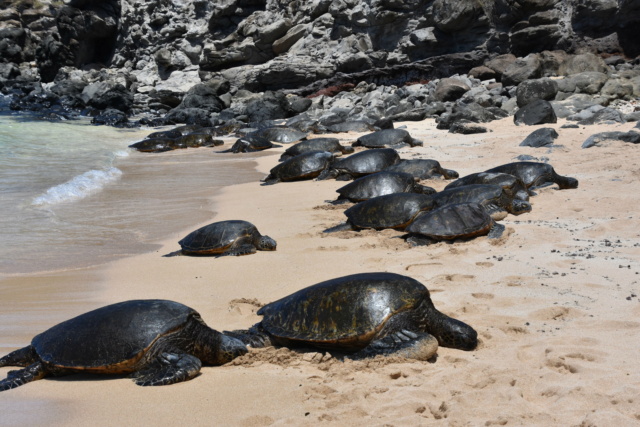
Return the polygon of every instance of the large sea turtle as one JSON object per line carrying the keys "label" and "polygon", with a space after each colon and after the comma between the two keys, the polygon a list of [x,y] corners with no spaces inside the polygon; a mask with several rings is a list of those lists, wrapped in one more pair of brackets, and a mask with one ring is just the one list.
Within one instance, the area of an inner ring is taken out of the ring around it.
{"label": "large sea turtle", "polygon": [[298,155],[312,151],[325,151],[333,153],[351,154],[355,150],[351,147],[347,147],[340,144],[339,139],[335,138],[315,138],[299,142],[287,149],[281,156],[279,160],[282,161],[287,160]]}
{"label": "large sea turtle", "polygon": [[513,195],[508,193],[500,185],[484,184],[473,184],[449,189],[437,193],[432,196],[435,207],[462,203],[473,202],[481,204],[494,219],[498,220],[502,219],[509,213],[517,215],[530,212],[532,208],[530,203],[519,199],[515,199]]}
{"label": "large sea turtle", "polygon": [[418,179],[430,179],[440,175],[446,179],[453,179],[458,178],[459,174],[454,170],[442,168],[441,164],[438,161],[430,159],[402,159],[398,163],[383,169],[387,171],[409,173]]}
{"label": "large sea turtle", "polygon": [[423,142],[411,137],[410,133],[403,129],[383,129],[360,137],[351,145],[356,146],[361,146],[369,148],[398,148],[409,145],[410,146],[422,146]]}
{"label": "large sea turtle", "polygon": [[415,279],[393,273],[379,272],[356,274],[333,279],[310,286],[263,307],[256,313],[264,317],[261,321],[248,330],[225,332],[254,347],[261,347],[273,345],[292,347],[307,346],[347,353],[354,359],[378,355],[394,354],[426,361],[436,353],[438,345],[471,351],[477,347],[477,333],[472,327],[440,312],[434,306],[427,288]]}
{"label": "large sea turtle", "polygon": [[351,155],[345,158],[337,160],[318,177],[319,180],[334,178],[338,180],[350,180],[362,176],[378,172],[386,168],[399,162],[400,158],[396,150],[389,148],[383,148],[379,149],[373,149],[360,152]]}
{"label": "large sea turtle", "polygon": [[255,253],[259,250],[264,251],[276,251],[276,241],[269,237],[261,235],[255,226],[251,222],[240,220],[227,220],[213,223],[195,230],[178,242],[182,249],[180,252],[186,255],[200,255],[233,256],[246,255]]}
{"label": "large sea turtle", "polygon": [[272,168],[268,176],[264,178],[262,185],[271,185],[280,182],[295,181],[311,179],[318,177],[322,172],[328,168],[335,158],[332,153],[324,151],[313,151],[301,154],[285,161]]}
{"label": "large sea turtle", "polygon": [[531,191],[537,187],[543,187],[557,183],[560,189],[573,189],[578,187],[578,180],[571,177],[562,176],[556,173],[552,165],[545,163],[524,161],[522,162],[515,162],[495,167],[488,170],[485,172],[497,172],[510,174],[515,176],[522,180],[531,196],[536,194]]}
{"label": "large sea turtle", "polygon": [[340,195],[335,203],[339,203],[345,201],[358,202],[384,195],[396,193],[410,193],[433,194],[437,191],[430,187],[418,184],[412,175],[406,173],[381,171],[377,173],[372,174],[361,177],[346,185],[336,190]]}
{"label": "large sea turtle", "polygon": [[504,230],[504,226],[495,222],[483,206],[477,203],[462,203],[460,204],[448,205],[429,211],[421,213],[415,219],[405,230],[408,234],[405,240],[413,245],[426,245],[443,240],[466,239],[487,234],[491,238],[498,238]]}
{"label": "large sea turtle", "polygon": [[221,365],[247,352],[245,345],[237,339],[225,335],[207,326],[196,311],[180,303],[164,300],[132,300],[109,305],[83,314],[54,326],[34,337],[30,345],[0,358],[0,366],[20,366],[24,369],[9,372],[8,377],[0,382],[0,391],[4,391],[47,376],[57,376],[75,373],[117,374],[131,374],[138,385],[146,386],[170,384],[191,379],[199,373],[202,364]]}
{"label": "large sea turtle", "polygon": [[390,228],[400,230],[404,230],[421,211],[432,210],[435,206],[433,199],[433,195],[429,195],[413,193],[396,193],[372,198],[368,200],[361,202],[347,209],[344,213],[347,217],[347,221],[323,231],[327,233],[350,230],[373,229],[377,230]]}
{"label": "large sea turtle", "polygon": [[528,201],[529,199],[529,194],[525,185],[520,178],[510,174],[494,172],[482,172],[478,173],[474,173],[458,179],[448,184],[445,188],[445,190],[473,184],[491,184],[500,186],[511,196],[521,200]]}
{"label": "large sea turtle", "polygon": [[171,138],[161,137],[149,138],[129,145],[129,147],[137,150],[143,152],[152,152],[156,153],[170,151],[174,149],[175,139]]}
{"label": "large sea turtle", "polygon": [[308,134],[292,128],[276,126],[260,129],[254,132],[255,134],[268,140],[273,142],[284,143],[293,143],[302,140],[306,138]]}

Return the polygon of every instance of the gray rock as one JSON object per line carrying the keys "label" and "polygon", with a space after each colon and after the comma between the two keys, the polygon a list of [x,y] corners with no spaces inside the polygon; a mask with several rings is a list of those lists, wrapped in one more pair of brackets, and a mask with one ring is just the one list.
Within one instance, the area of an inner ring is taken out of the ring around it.
{"label": "gray rock", "polygon": [[527,146],[536,148],[551,145],[555,139],[559,136],[556,130],[552,128],[540,128],[527,136],[520,144],[520,146]]}
{"label": "gray rock", "polygon": [[558,91],[558,86],[555,80],[548,78],[542,78],[536,79],[527,80],[519,84],[516,91],[517,103],[518,107],[522,107],[528,104],[535,99],[552,100],[554,99]]}
{"label": "gray rock", "polygon": [[626,120],[624,120],[620,111],[610,108],[602,107],[589,116],[577,122],[581,125],[587,125],[603,123],[622,123]]}
{"label": "gray rock", "polygon": [[599,72],[591,71],[587,71],[571,75],[567,79],[571,81],[570,85],[575,85],[575,91],[580,93],[593,94],[599,93],[601,89],[609,78],[606,74]]}
{"label": "gray rock", "polygon": [[436,86],[434,96],[438,101],[445,102],[450,101],[454,101],[460,98],[466,92],[470,90],[469,86],[461,80],[457,78],[445,78],[440,80]]}
{"label": "gray rock", "polygon": [[449,129],[449,133],[464,134],[471,134],[484,133],[488,132],[487,128],[474,123],[467,122],[461,121],[453,123]]}
{"label": "gray rock", "polygon": [[514,116],[514,123],[517,125],[523,124],[528,125],[535,125],[549,123],[557,123],[557,117],[552,106],[548,101],[537,99],[518,110]]}
{"label": "gray rock", "polygon": [[592,72],[607,73],[611,70],[605,63],[603,59],[591,53],[586,53],[582,54],[576,55],[569,59],[561,70],[561,73],[565,75],[571,75],[586,72]]}
{"label": "gray rock", "polygon": [[598,145],[602,142],[613,140],[617,140],[636,144],[640,142],[640,133],[632,131],[629,132],[613,131],[611,132],[605,132],[599,133],[592,135],[582,144],[582,148],[590,148],[594,146]]}
{"label": "gray rock", "polygon": [[542,64],[538,56],[539,55],[531,54],[524,58],[518,59],[506,69],[502,76],[502,82],[505,86],[516,85],[528,79],[533,79],[541,77],[542,69]]}

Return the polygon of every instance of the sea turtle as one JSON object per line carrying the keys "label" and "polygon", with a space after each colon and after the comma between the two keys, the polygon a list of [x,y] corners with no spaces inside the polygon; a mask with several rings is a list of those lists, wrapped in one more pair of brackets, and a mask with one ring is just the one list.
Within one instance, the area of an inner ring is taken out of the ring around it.
{"label": "sea turtle", "polygon": [[156,138],[151,138],[140,141],[128,146],[142,152],[152,152],[156,153],[170,151],[174,149],[175,139],[163,137]]}
{"label": "sea turtle", "polygon": [[283,161],[304,153],[312,151],[325,151],[333,153],[351,154],[355,150],[351,147],[346,147],[340,144],[339,138],[315,138],[302,141],[288,148],[281,156],[279,161]]}
{"label": "sea turtle", "polygon": [[254,152],[276,147],[281,147],[281,145],[273,144],[269,139],[265,138],[254,132],[239,138],[230,149],[220,151],[220,153],[235,153]]}
{"label": "sea turtle", "polygon": [[195,230],[178,242],[182,248],[181,253],[187,255],[214,255],[218,257],[223,256],[235,256],[252,254],[257,252],[257,250],[266,251],[272,251],[276,250],[276,241],[269,237],[261,235],[253,224],[247,221],[239,220],[227,220],[213,223]]}
{"label": "sea turtle", "polygon": [[438,161],[430,159],[403,159],[396,164],[385,168],[386,171],[411,173],[416,179],[430,179],[440,175],[446,179],[454,179],[459,177],[458,173],[453,170],[442,168],[440,163]]}
{"label": "sea turtle", "polygon": [[386,168],[399,162],[400,158],[396,150],[389,148],[382,148],[363,151],[351,155],[347,157],[336,161],[319,176],[318,180],[334,178],[338,180],[350,180],[362,176],[378,172]]}
{"label": "sea turtle", "polygon": [[201,147],[218,146],[223,144],[223,140],[215,139],[213,134],[200,132],[196,131],[197,132],[189,133],[175,139],[174,148],[188,148]]}
{"label": "sea turtle", "polygon": [[431,196],[436,207],[468,202],[480,203],[495,220],[503,219],[509,213],[515,215],[519,215],[531,211],[532,208],[530,203],[519,199],[515,199],[513,195],[508,194],[501,186],[489,184],[474,184],[453,188],[441,191]]}
{"label": "sea turtle", "polygon": [[263,347],[273,345],[292,347],[308,346],[345,353],[354,359],[393,354],[420,360],[427,360],[436,353],[438,345],[471,351],[477,347],[477,333],[472,327],[437,310],[433,304],[428,289],[415,279],[394,273],[376,272],[350,275],[326,281],[307,287],[281,299],[266,305],[256,312],[264,318],[248,330],[224,332],[254,347]]}
{"label": "sea turtle", "polygon": [[341,194],[334,203],[347,201],[358,202],[384,195],[396,193],[410,193],[433,194],[437,191],[430,187],[418,184],[412,175],[406,173],[381,171],[373,174],[363,176],[344,186],[335,191]]}
{"label": "sea turtle", "polygon": [[369,148],[399,148],[408,145],[413,147],[416,146],[422,146],[423,142],[411,137],[410,133],[403,129],[383,129],[360,137],[351,145],[356,146],[361,146]]}
{"label": "sea turtle", "polygon": [[414,193],[395,193],[372,198],[368,200],[358,203],[343,212],[348,217],[346,222],[324,230],[327,233],[350,230],[373,229],[377,230],[390,228],[399,230],[403,230],[422,211],[430,210],[434,208],[433,195],[429,195]]}
{"label": "sea turtle", "polygon": [[169,130],[154,132],[148,135],[147,134],[147,139],[156,138],[166,138],[175,139],[187,134],[198,131],[202,127],[198,125],[183,125]]}
{"label": "sea turtle", "polygon": [[525,185],[531,196],[536,194],[532,191],[534,188],[548,186],[554,183],[558,184],[559,189],[573,189],[578,187],[578,180],[574,178],[558,175],[550,164],[537,162],[522,161],[505,164],[488,170],[485,172],[497,172],[510,174],[520,178]]}
{"label": "sea turtle", "polygon": [[522,180],[512,175],[504,173],[490,172],[480,172],[471,174],[450,183],[445,188],[445,190],[462,186],[474,184],[492,184],[500,186],[511,196],[521,200],[528,201],[529,199],[529,195]]}
{"label": "sea turtle", "polygon": [[504,230],[504,226],[495,222],[483,206],[477,203],[462,203],[460,204],[446,205],[437,209],[421,213],[415,219],[405,230],[409,234],[405,237],[408,243],[415,245],[426,245],[443,240],[451,240],[461,238],[470,238],[488,234],[490,238],[498,238]]}
{"label": "sea turtle", "polygon": [[334,158],[332,153],[324,151],[313,151],[304,153],[289,159],[279,164],[270,170],[270,174],[264,178],[262,185],[270,185],[280,182],[304,180],[316,178],[320,174],[332,163]]}
{"label": "sea turtle", "polygon": [[196,311],[182,304],[166,300],[131,300],[110,305],[91,311],[61,323],[35,336],[30,345],[0,358],[0,366],[20,366],[24,369],[9,372],[8,377],[0,382],[0,391],[4,391],[47,376],[57,376],[75,373],[119,374],[132,374],[136,384],[145,386],[170,384],[191,379],[199,373],[202,364],[219,365],[226,363],[247,352],[245,345],[237,339],[223,334],[207,326]]}
{"label": "sea turtle", "polygon": [[361,120],[350,120],[331,124],[327,126],[327,130],[331,133],[356,132],[370,132],[375,130],[375,126],[365,121]]}
{"label": "sea turtle", "polygon": [[268,140],[273,142],[284,143],[293,143],[302,140],[306,138],[308,134],[297,130],[292,128],[276,126],[256,130],[255,134]]}

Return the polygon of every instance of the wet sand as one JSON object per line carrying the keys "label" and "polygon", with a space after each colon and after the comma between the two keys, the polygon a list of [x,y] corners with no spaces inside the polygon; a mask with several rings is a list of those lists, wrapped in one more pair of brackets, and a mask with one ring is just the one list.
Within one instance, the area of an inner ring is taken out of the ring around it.
{"label": "wet sand", "polygon": [[[347,274],[375,271],[388,271],[408,275],[426,284],[438,309],[473,326],[479,332],[480,346],[472,353],[440,347],[437,358],[429,363],[390,358],[341,362],[320,353],[268,348],[256,350],[224,367],[205,367],[193,381],[165,387],[143,388],[124,378],[81,375],[41,380],[1,394],[2,425],[110,425],[126,423],[260,426],[265,425],[485,425],[640,425],[640,374],[635,366],[640,348],[640,262],[640,236],[637,211],[640,156],[636,145],[612,141],[590,149],[581,149],[582,142],[592,134],[607,130],[630,130],[635,123],[560,129],[564,120],[553,126],[560,135],[552,149],[517,146],[536,126],[514,126],[511,118],[487,124],[491,134],[455,135],[436,129],[434,121],[404,123],[413,136],[424,141],[424,147],[400,149],[402,158],[432,158],[463,176],[515,160],[520,153],[548,159],[558,173],[580,179],[579,189],[559,191],[555,185],[538,190],[531,213],[505,218],[506,234],[496,241],[481,237],[474,240],[410,248],[395,230],[322,234],[322,230],[345,220],[342,209],[325,204],[345,182],[312,181],[261,186],[256,181],[227,187],[214,196],[215,217],[201,224],[227,219],[246,219],[278,241],[278,250],[243,257],[207,258],[161,256],[178,249],[177,241],[196,227],[175,231],[159,242],[156,251],[118,260],[101,267],[49,275],[16,277],[3,291],[2,353],[27,344],[33,335],[60,321],[101,305],[134,298],[168,298],[195,307],[210,326],[221,330],[247,327],[258,321],[257,307],[314,283]],[[257,158],[257,171],[264,177],[285,147]],[[421,182],[441,190],[448,182],[438,179]],[[358,135],[337,135],[347,143]]]}

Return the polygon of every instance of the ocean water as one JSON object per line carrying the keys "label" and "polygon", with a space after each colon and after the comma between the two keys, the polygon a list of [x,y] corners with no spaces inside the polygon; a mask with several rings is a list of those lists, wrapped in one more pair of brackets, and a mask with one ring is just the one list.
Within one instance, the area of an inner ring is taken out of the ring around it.
{"label": "ocean water", "polygon": [[116,258],[152,250],[157,247],[157,241],[176,232],[209,220],[216,220],[211,198],[218,190],[226,185],[260,179],[262,175],[254,171],[251,157],[216,153],[214,148],[190,149],[158,154],[140,153],[128,148],[131,143],[141,139],[154,130],[148,129],[124,130],[90,124],[88,120],[53,122],[38,120],[29,116],[0,113],[0,276],[80,268],[104,263]]}

